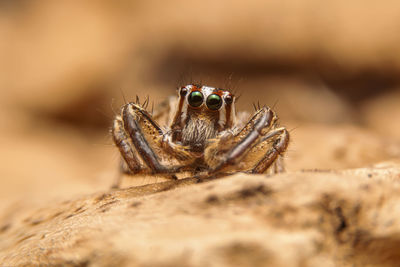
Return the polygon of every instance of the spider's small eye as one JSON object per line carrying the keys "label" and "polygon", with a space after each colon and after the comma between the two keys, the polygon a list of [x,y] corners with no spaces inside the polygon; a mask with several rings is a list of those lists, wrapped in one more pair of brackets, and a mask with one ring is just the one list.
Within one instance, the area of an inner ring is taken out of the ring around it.
{"label": "spider's small eye", "polygon": [[233,100],[233,99],[232,95],[227,95],[225,98],[225,103],[229,105],[230,104],[232,104]]}
{"label": "spider's small eye", "polygon": [[199,91],[193,91],[188,97],[189,104],[194,107],[199,107],[203,102],[203,94]]}
{"label": "spider's small eye", "polygon": [[182,87],[179,92],[180,96],[184,97],[184,95],[185,97],[188,92],[188,89],[186,87]]}
{"label": "spider's small eye", "polygon": [[220,96],[216,94],[213,94],[209,95],[206,101],[207,107],[212,110],[218,110],[222,105],[222,100]]}

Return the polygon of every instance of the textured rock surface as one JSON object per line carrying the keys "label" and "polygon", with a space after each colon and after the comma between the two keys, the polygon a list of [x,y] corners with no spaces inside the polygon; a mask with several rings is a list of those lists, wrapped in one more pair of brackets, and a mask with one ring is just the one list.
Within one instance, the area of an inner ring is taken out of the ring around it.
{"label": "textured rock surface", "polygon": [[190,179],[98,193],[59,203],[50,203],[43,207],[29,212],[12,212],[1,227],[0,258],[2,265],[46,264],[107,266],[117,264],[123,265],[162,266],[219,266],[224,265],[261,266],[395,266],[400,260],[398,249],[400,228],[398,216],[400,209],[400,162],[388,162],[375,167],[332,172],[294,172],[268,177],[260,175],[237,175],[203,183]]}

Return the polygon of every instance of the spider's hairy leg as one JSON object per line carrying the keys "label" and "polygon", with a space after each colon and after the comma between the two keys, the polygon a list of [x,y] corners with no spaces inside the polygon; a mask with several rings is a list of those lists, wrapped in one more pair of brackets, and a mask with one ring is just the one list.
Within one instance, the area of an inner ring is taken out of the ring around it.
{"label": "spider's hairy leg", "polygon": [[[277,118],[273,111],[267,107],[263,107],[257,111],[245,126],[236,134],[227,135],[215,140],[208,145],[205,152],[205,160],[211,169],[210,174],[218,172],[224,169],[225,170],[239,163],[243,163],[242,161],[255,145],[260,141],[262,137],[266,135],[270,129],[276,122]],[[246,168],[246,166],[241,167],[239,166],[240,169]]]}
{"label": "spider's hairy leg", "polygon": [[122,108],[122,116],[124,128],[133,144],[135,149],[149,168],[155,172],[165,172],[164,167],[159,162],[155,153],[148,142],[153,140],[146,140],[143,131],[148,132],[150,131],[154,139],[159,135],[163,134],[160,128],[150,118],[146,111],[137,104],[129,103]]}
{"label": "spider's hairy leg", "polygon": [[130,175],[139,174],[144,174],[149,173],[149,169],[141,163],[135,150],[133,144],[124,129],[122,118],[119,115],[115,117],[111,131],[115,145],[117,146],[123,159],[120,164],[120,172],[112,186],[112,188],[119,188],[122,178],[122,174],[132,174]]}
{"label": "spider's hairy leg", "polygon": [[121,164],[121,169],[129,169],[133,173],[139,172],[142,168],[141,164],[136,155],[136,153],[133,148],[134,148],[132,143],[124,129],[122,118],[118,115],[114,120],[112,129],[112,133],[113,139],[115,144],[118,148],[122,157],[123,157],[125,164],[123,168]]}
{"label": "spider's hairy leg", "polygon": [[284,159],[282,155],[278,156],[276,160],[273,164],[273,171],[272,169],[273,174],[281,173],[286,172],[284,161]]}
{"label": "spider's hairy leg", "polygon": [[[160,175],[171,178],[176,178],[175,173],[179,172],[182,167],[182,159],[190,158],[187,152],[186,155],[183,147],[177,146],[171,146],[167,143],[163,141],[166,135],[163,131],[144,108],[138,104],[133,103],[129,103],[122,107],[121,118],[116,120],[119,131],[113,132],[114,140],[120,140],[115,136],[123,136],[123,140],[126,140],[126,148],[125,143],[115,142],[120,149],[121,154],[127,164],[131,174],[153,174]],[[136,162],[140,162],[140,168],[138,172],[137,165],[130,164],[131,154],[136,156]]]}
{"label": "spider's hairy leg", "polygon": [[[270,166],[274,167],[273,173],[284,172],[282,155],[286,150],[289,143],[289,133],[285,128],[281,127],[282,128],[275,128],[265,136],[262,139],[257,146],[252,149],[253,150],[257,149],[262,151],[265,148],[270,147],[264,155],[253,168],[250,172],[253,173],[264,173]],[[255,151],[250,151],[249,154],[256,153]]]}

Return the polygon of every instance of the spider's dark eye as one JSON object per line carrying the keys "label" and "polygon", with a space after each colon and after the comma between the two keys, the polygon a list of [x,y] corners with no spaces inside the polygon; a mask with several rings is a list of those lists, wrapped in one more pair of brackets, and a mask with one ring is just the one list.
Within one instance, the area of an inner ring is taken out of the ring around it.
{"label": "spider's dark eye", "polygon": [[207,107],[212,110],[218,110],[222,105],[222,100],[220,96],[216,94],[213,94],[209,95],[206,101]]}
{"label": "spider's dark eye", "polygon": [[227,105],[232,104],[233,100],[233,97],[231,95],[227,95],[225,98],[226,105],[227,104],[229,104]]}
{"label": "spider's dark eye", "polygon": [[180,96],[184,97],[184,95],[185,97],[188,92],[188,89],[186,87],[182,87],[179,92]]}
{"label": "spider's dark eye", "polygon": [[203,94],[199,91],[193,91],[188,97],[189,104],[194,107],[199,107],[203,102]]}

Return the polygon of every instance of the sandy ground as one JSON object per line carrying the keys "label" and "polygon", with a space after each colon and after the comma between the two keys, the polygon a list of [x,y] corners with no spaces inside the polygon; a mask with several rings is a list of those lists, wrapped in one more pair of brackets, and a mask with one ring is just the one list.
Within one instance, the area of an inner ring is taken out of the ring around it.
{"label": "sandy ground", "polygon": [[[338,1],[321,5],[317,1],[266,3],[254,0],[245,5],[223,1],[219,4],[204,3],[173,1],[167,7],[151,1],[116,1],[112,6],[106,1],[57,2],[44,1],[40,4],[28,1],[1,3],[0,30],[6,41],[0,41],[0,178],[0,266],[45,264],[71,266],[397,266],[400,259],[400,225],[398,221],[400,165],[400,64],[397,29],[399,4],[394,1],[377,4],[373,1]],[[258,102],[274,107],[282,124],[290,130],[291,142],[285,157],[287,173],[271,176],[238,174],[216,180],[183,179],[175,182],[156,177],[125,177],[122,190],[109,189],[118,173],[119,155],[111,140],[109,129],[114,114],[124,101],[148,95],[156,106],[168,96],[175,93],[175,88],[192,81],[233,89],[240,95],[237,109],[252,112],[252,102]],[[193,10],[207,16],[193,16]]]}

